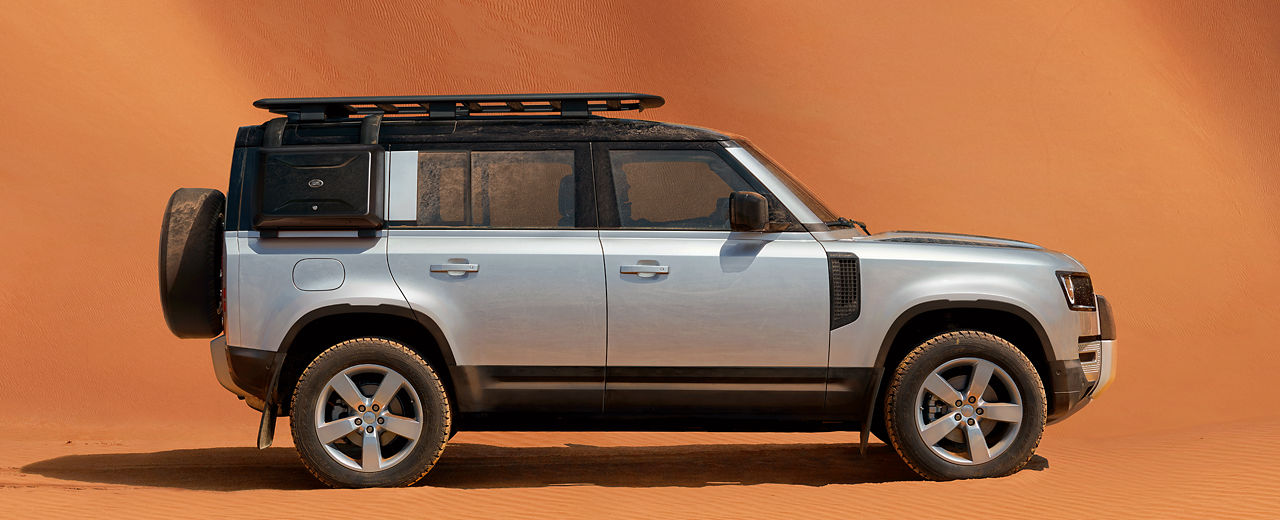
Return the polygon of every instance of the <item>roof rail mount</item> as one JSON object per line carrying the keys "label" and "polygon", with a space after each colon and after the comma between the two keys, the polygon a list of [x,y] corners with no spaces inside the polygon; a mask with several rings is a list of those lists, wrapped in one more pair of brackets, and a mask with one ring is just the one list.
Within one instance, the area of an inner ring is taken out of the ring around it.
{"label": "roof rail mount", "polygon": [[286,116],[291,120],[313,121],[331,119],[343,119],[353,116],[374,115],[408,115],[425,116],[431,119],[452,119],[484,114],[531,114],[540,116],[587,117],[593,112],[641,110],[660,107],[666,102],[660,96],[635,93],[560,93],[552,94],[460,95],[303,98],[279,98],[261,99],[253,103],[255,107]]}

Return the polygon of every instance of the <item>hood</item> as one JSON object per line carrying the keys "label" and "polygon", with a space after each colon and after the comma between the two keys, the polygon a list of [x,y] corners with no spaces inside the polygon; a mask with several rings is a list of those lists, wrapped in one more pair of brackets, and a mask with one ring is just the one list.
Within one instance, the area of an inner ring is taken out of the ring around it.
{"label": "hood", "polygon": [[993,237],[963,234],[907,231],[889,231],[868,236],[862,239],[867,241],[928,244],[955,245],[986,247],[998,247],[1028,249],[1044,249],[1040,246],[1022,241]]}

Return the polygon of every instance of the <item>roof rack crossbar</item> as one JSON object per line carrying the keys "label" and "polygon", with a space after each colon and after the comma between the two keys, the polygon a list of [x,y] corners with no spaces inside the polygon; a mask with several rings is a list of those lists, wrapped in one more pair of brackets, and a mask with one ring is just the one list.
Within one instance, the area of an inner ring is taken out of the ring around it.
{"label": "roof rack crossbar", "polygon": [[487,114],[512,114],[559,115],[563,117],[584,117],[593,112],[641,110],[663,106],[665,99],[654,95],[631,93],[562,93],[558,94],[522,94],[500,95],[445,96],[334,97],[326,98],[286,98],[262,99],[255,102],[253,106],[286,116],[291,120],[318,121],[369,115],[424,115],[433,119],[448,119]]}

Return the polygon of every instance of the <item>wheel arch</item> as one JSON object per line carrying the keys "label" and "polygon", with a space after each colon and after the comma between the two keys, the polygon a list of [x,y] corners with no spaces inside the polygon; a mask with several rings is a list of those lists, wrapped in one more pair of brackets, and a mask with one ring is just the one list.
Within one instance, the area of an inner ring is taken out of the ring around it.
{"label": "wheel arch", "polygon": [[311,361],[328,347],[345,340],[368,336],[382,337],[399,341],[419,354],[437,369],[451,402],[454,398],[451,369],[455,364],[449,342],[437,324],[430,317],[406,307],[384,304],[368,306],[337,304],[314,309],[302,316],[289,329],[280,345],[275,357],[272,377],[265,400],[275,407],[279,415],[289,414],[289,398],[302,372]]}
{"label": "wheel arch", "polygon": [[[1050,338],[1041,322],[1029,311],[1012,303],[990,300],[961,301],[937,300],[918,304],[907,309],[894,320],[883,340],[878,352],[875,366],[882,368],[882,375],[876,396],[882,396],[893,371],[911,349],[930,338],[942,333],[957,330],[977,330],[993,334],[1010,342],[1027,356],[1035,367],[1044,385],[1052,414],[1055,377],[1050,362],[1054,359],[1053,348]],[[878,410],[883,404],[878,402],[872,407]]]}

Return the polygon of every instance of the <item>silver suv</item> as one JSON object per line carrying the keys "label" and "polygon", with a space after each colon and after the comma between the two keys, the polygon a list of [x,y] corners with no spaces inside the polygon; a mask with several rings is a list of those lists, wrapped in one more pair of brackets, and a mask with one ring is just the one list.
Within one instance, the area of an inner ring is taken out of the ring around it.
{"label": "silver suv", "polygon": [[1095,295],[1084,267],[1067,255],[1018,241],[979,236],[897,231],[870,235],[863,224],[839,217],[802,183],[743,138],[700,128],[648,121],[600,117],[598,113],[659,108],[662,97],[628,93],[265,99],[254,104],[281,117],[238,129],[228,191],[179,188],[168,202],[160,246],[161,298],[168,327],[180,338],[208,337],[218,382],[262,414],[258,446],[270,446],[277,415],[289,415],[293,440],[307,468],[327,485],[353,487],[410,485],[425,476],[458,430],[645,430],[860,431],[864,449],[871,433],[888,442],[917,473],[932,480],[1013,474],[1030,460],[1046,425],[1066,418],[1104,391],[1115,375],[1115,330],[1107,300]]}

